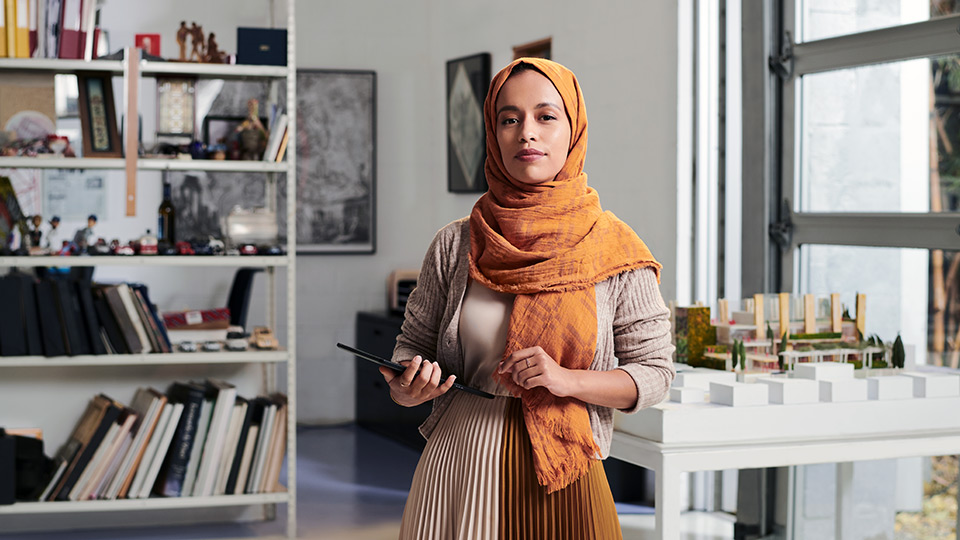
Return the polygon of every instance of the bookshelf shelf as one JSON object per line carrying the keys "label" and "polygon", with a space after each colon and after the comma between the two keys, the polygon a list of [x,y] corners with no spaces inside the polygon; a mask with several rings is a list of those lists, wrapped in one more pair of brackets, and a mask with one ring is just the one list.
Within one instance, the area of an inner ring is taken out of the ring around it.
{"label": "bookshelf shelf", "polygon": [[[151,159],[137,159],[137,170],[152,171],[198,171],[221,172],[278,173],[286,172],[288,168],[286,161],[278,163],[258,161],[222,160],[192,160],[151,158]],[[125,160],[118,158],[46,158],[24,157],[0,157],[0,168],[47,169],[121,170],[125,168]]]}
{"label": "bookshelf shelf", "polygon": [[0,369],[7,367],[42,367],[114,366],[230,364],[263,363],[282,363],[288,361],[289,355],[286,350],[271,351],[223,352],[168,353],[146,354],[88,355],[69,357],[40,357],[34,356],[0,357]]}
{"label": "bookshelf shelf", "polygon": [[[181,75],[220,79],[267,78],[287,78],[287,66],[273,66],[168,62],[140,61],[141,74],[148,76],[158,76]],[[23,59],[15,58],[2,58],[0,62],[0,70],[8,71],[46,72],[59,74],[81,72],[104,72],[113,73],[117,76],[123,76],[123,63],[118,60],[69,60],[38,58]]]}
{"label": "bookshelf shelf", "polygon": [[0,506],[0,515],[9,514],[55,514],[73,512],[152,510],[192,508],[204,507],[208,508],[238,506],[247,506],[263,504],[284,504],[290,501],[289,493],[267,493],[263,494],[229,495],[206,497],[181,497],[115,500],[40,502],[21,502],[6,506]]}
{"label": "bookshelf shelf", "polygon": [[192,267],[284,267],[292,264],[288,255],[269,256],[246,256],[232,255],[210,256],[121,256],[30,256],[0,257],[0,267],[79,267],[102,266],[147,266]]}

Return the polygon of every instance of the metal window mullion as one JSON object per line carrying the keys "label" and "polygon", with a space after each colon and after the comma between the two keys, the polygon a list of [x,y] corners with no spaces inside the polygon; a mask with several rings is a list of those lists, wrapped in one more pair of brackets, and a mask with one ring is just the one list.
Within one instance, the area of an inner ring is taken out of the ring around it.
{"label": "metal window mullion", "polygon": [[793,49],[793,69],[794,79],[807,74],[874,64],[960,53],[960,15],[953,15],[927,21],[796,44]]}
{"label": "metal window mullion", "polygon": [[795,248],[805,244],[818,244],[883,247],[960,250],[960,214],[846,213],[796,213],[791,218],[794,229],[792,241]]}

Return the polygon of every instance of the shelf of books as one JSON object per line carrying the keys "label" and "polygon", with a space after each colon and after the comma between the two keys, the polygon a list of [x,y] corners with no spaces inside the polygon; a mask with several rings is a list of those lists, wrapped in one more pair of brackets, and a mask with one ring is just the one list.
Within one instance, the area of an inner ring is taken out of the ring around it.
{"label": "shelf of books", "polygon": [[183,353],[179,352],[146,354],[113,354],[47,357],[29,356],[0,356],[0,369],[7,367],[54,367],[77,366],[127,366],[150,365],[192,365],[215,364],[266,363],[280,363],[288,361],[288,354],[284,349],[275,351],[219,352],[201,352]]}
{"label": "shelf of books", "polygon": [[141,510],[148,509],[178,509],[200,507],[208,507],[245,506],[263,504],[280,504],[287,503],[289,498],[287,493],[266,493],[262,494],[230,495],[206,497],[184,497],[155,499],[128,499],[108,501],[82,501],[18,503],[16,507],[8,506],[0,506],[0,515],[7,514],[40,514],[103,511]]}
{"label": "shelf of books", "polygon": [[208,256],[198,255],[168,256],[130,256],[116,255],[94,256],[16,256],[0,257],[0,267],[81,267],[104,266],[149,266],[204,267],[282,267],[291,264],[290,258],[286,255],[267,256],[241,255],[212,255]]}
{"label": "shelf of books", "polygon": [[[282,162],[231,160],[195,160],[147,158],[137,160],[137,169],[147,171],[196,171],[219,172],[276,173],[287,172],[287,164]],[[119,158],[66,158],[0,157],[0,169],[65,169],[120,170],[125,169],[126,162]]]}

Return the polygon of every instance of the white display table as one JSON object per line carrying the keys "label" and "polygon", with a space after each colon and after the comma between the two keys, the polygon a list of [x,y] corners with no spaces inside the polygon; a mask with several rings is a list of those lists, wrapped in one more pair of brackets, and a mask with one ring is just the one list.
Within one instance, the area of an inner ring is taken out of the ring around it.
{"label": "white display table", "polygon": [[867,401],[852,403],[815,403],[799,405],[771,405],[752,407],[727,407],[710,403],[682,404],[665,402],[632,415],[615,412],[615,428],[610,455],[655,471],[655,503],[656,531],[660,539],[679,539],[681,472],[774,467],[823,463],[840,463],[837,494],[837,538],[849,538],[842,519],[851,515],[852,501],[847,499],[852,481],[849,462],[908,457],[960,454],[960,415],[944,412],[960,410],[960,398],[915,398],[892,401]]}

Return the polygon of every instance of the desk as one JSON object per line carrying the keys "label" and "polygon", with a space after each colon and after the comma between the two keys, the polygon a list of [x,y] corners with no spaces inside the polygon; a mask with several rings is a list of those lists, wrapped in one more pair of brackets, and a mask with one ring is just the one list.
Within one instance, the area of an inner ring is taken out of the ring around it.
{"label": "desk", "polygon": [[[851,532],[844,528],[843,517],[848,514],[853,502],[847,498],[852,480],[852,468],[848,462],[908,457],[947,455],[960,453],[960,429],[953,428],[927,431],[908,431],[904,431],[852,436],[807,437],[803,439],[779,439],[714,443],[706,440],[680,443],[661,443],[619,431],[614,432],[610,456],[647,468],[655,472],[655,515],[657,536],[662,539],[675,539],[680,537],[679,525],[681,492],[680,473],[685,472],[732,469],[745,469],[828,463],[838,463],[837,516],[837,538],[852,538]],[[736,409],[743,422],[750,422],[750,407]]]}

